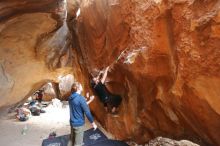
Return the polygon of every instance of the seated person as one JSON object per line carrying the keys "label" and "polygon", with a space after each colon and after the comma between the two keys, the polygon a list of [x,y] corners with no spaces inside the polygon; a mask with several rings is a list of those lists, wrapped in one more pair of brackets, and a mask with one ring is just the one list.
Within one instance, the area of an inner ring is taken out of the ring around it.
{"label": "seated person", "polygon": [[17,112],[16,116],[19,121],[27,121],[29,119],[30,115],[30,111],[27,109],[22,107],[20,108],[19,108],[15,111]]}
{"label": "seated person", "polygon": [[107,67],[101,79],[100,80],[100,75],[96,76],[98,77],[93,77],[92,82],[91,80],[91,85],[94,90],[100,99],[101,101],[104,105],[106,112],[108,109],[109,106],[111,108],[111,112],[112,114],[116,114],[118,108],[121,103],[122,99],[120,95],[115,95],[110,93],[104,84],[105,83],[105,79],[106,79],[109,68],[110,67]]}
{"label": "seated person", "polygon": [[41,89],[39,90],[34,94],[38,95],[36,96],[36,100],[40,103],[41,103],[43,98],[44,92],[44,91],[45,90]]}
{"label": "seated person", "polygon": [[29,107],[28,107],[31,112],[32,115],[35,116],[39,116],[41,112],[42,113],[45,113],[47,111],[43,110],[43,109],[40,103],[38,102],[36,98],[37,98],[36,95],[34,96],[29,98]]}

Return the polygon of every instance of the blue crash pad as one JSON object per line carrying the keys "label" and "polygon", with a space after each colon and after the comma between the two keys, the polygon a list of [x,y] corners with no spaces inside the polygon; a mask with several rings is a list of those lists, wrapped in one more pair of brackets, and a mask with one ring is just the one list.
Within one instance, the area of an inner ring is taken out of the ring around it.
{"label": "blue crash pad", "polygon": [[[84,132],[84,145],[82,146],[129,146],[125,143],[120,141],[113,140],[110,140],[105,136],[103,132],[100,131],[100,129],[96,129],[95,131],[92,129],[90,129]],[[44,139],[42,145],[43,146],[67,146],[69,139],[70,135],[64,135],[62,136],[57,137],[50,139]]]}
{"label": "blue crash pad", "polygon": [[70,135],[62,135],[64,136],[54,137],[56,138],[44,139],[42,145],[43,146],[67,146],[69,139]]}
{"label": "blue crash pad", "polygon": [[83,143],[84,141],[84,146],[88,146],[96,143],[100,141],[103,141],[108,139],[100,129],[96,128],[98,129],[94,130],[92,129],[94,128],[90,129],[84,132],[84,136]]}

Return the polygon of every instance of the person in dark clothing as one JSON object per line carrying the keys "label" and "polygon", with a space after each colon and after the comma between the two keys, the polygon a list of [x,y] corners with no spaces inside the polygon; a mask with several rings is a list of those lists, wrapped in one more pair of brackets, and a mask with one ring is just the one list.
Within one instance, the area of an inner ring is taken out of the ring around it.
{"label": "person in dark clothing", "polygon": [[71,134],[71,139],[68,144],[68,146],[82,146],[83,144],[83,137],[84,131],[85,119],[84,115],[86,115],[87,118],[92,125],[95,130],[97,127],[97,126],[94,121],[93,116],[92,116],[89,108],[84,97],[80,95],[82,91],[82,86],[78,83],[74,83],[72,86],[71,93],[72,91],[71,97],[70,95],[68,102],[69,100],[70,116]]}
{"label": "person in dark clothing", "polygon": [[41,103],[43,98],[44,90],[40,89],[42,90],[39,90],[35,93],[37,94],[36,99],[39,103]]}
{"label": "person in dark clothing", "polygon": [[109,92],[105,85],[104,84],[107,76],[108,70],[109,72],[109,67],[107,67],[101,79],[100,80],[100,75],[97,75],[99,76],[93,78],[91,82],[91,85],[93,89],[96,93],[100,99],[101,101],[104,105],[106,111],[108,110],[108,106],[110,106],[111,110],[112,115],[113,114],[116,114],[118,108],[121,103],[122,99],[120,95],[115,95]]}

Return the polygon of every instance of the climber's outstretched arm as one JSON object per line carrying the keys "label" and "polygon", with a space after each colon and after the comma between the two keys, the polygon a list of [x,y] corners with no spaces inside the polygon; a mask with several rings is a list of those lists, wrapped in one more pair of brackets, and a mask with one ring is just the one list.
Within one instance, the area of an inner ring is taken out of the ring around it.
{"label": "climber's outstretched arm", "polygon": [[109,67],[110,66],[108,66],[105,71],[103,76],[101,80],[101,82],[103,85],[105,81],[108,73]]}

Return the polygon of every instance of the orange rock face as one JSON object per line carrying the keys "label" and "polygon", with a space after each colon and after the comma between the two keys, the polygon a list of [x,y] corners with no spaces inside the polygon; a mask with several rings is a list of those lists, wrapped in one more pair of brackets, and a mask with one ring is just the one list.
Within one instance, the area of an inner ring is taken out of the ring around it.
{"label": "orange rock face", "polygon": [[77,26],[77,31],[83,58],[88,71],[100,70],[114,63],[114,69],[109,73],[107,87],[111,92],[119,94],[123,97],[123,102],[120,108],[120,117],[114,118],[106,114],[101,104],[97,102],[92,105],[94,113],[102,124],[119,139],[132,139],[140,143],[144,143],[150,139],[159,135],[177,138],[190,138],[201,139],[213,145],[220,145],[219,137],[220,121],[220,94],[218,89],[220,86],[219,70],[220,72],[220,52],[218,48],[220,46],[219,35],[219,21],[220,5],[218,1],[190,1],[186,0],[178,1],[172,1],[152,0],[148,1],[140,0],[132,0],[88,1],[82,0],[80,7],[81,13],[78,19]]}
{"label": "orange rock face", "polygon": [[50,0],[33,1],[23,0],[20,1],[12,0],[0,2],[0,75],[0,106],[5,106],[13,104],[24,98],[26,98],[43,85],[49,81],[58,82],[60,77],[69,73],[73,74],[72,65],[73,67],[73,62],[71,41],[71,35],[68,27],[67,26],[67,5],[64,1],[56,0],[58,1]]}
{"label": "orange rock face", "polygon": [[[186,138],[196,142],[204,142],[214,145],[220,145],[220,89],[220,53],[219,49],[220,43],[220,3],[216,0],[131,0],[83,0],[79,1],[49,0],[30,1],[26,0],[10,0],[6,2],[0,2],[0,101],[0,106],[12,104],[25,98],[47,81],[57,82],[67,74],[73,74],[75,79],[83,83],[85,90],[89,90],[89,82],[88,73],[101,70],[110,65],[114,66],[108,77],[107,87],[112,93],[119,94],[124,98],[120,107],[119,117],[113,117],[105,112],[102,104],[97,97],[91,105],[92,111],[101,124],[118,139],[133,140],[142,144],[158,136],[163,136],[177,139]],[[75,19],[77,8],[80,8],[79,16]],[[66,94],[61,92],[62,96]]]}

